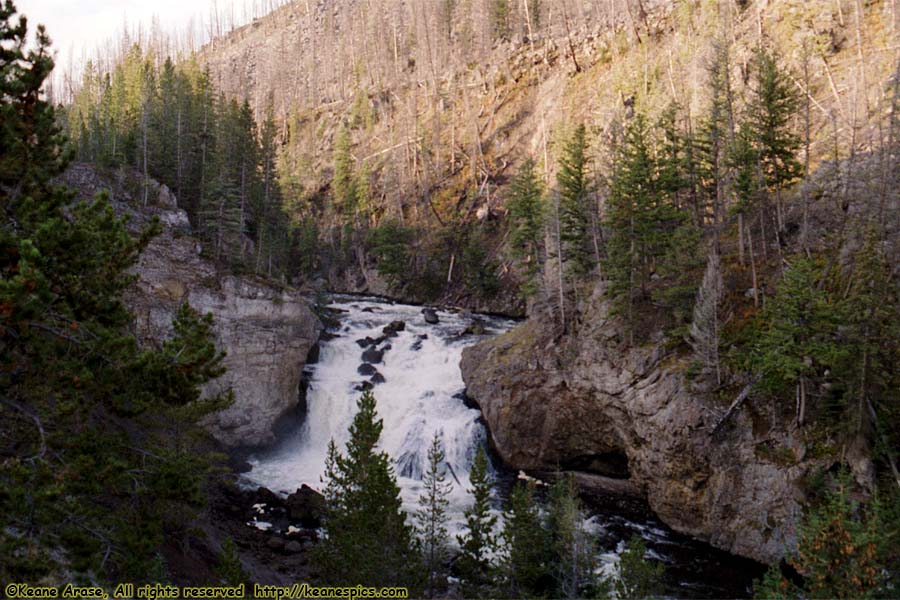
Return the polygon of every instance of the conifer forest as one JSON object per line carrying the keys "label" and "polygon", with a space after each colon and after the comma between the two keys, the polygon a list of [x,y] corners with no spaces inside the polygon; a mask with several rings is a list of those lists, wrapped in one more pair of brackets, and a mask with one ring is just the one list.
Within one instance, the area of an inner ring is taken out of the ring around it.
{"label": "conifer forest", "polygon": [[109,0],[61,5],[51,0],[0,1],[0,598],[67,598],[897,598],[900,590],[900,0],[200,0],[143,7]]}

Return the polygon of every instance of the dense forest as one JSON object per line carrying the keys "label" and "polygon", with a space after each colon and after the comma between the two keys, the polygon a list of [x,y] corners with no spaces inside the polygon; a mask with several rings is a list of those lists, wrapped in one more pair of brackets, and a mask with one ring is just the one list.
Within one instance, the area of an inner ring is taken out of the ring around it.
{"label": "dense forest", "polygon": [[[248,274],[313,291],[377,291],[396,298],[488,308],[551,320],[559,347],[587,331],[586,305],[598,293],[612,303],[618,349],[660,346],[696,392],[723,405],[713,433],[723,432],[744,404],[758,405],[758,428],[796,431],[810,453],[835,460],[806,483],[806,510],[799,520],[797,542],[754,588],[757,597],[890,597],[900,585],[900,164],[900,69],[895,2],[773,2],[780,18],[764,21],[764,2],[641,2],[452,0],[380,10],[384,2],[351,2],[333,12],[299,1],[277,8],[269,18],[248,9],[249,24],[195,52],[170,52],[177,44],[139,36],[85,64],[69,98],[54,107],[43,92],[53,65],[46,31],[28,41],[28,23],[7,0],[0,9],[0,199],[4,211],[0,239],[0,421],[1,582],[78,578],[93,583],[170,581],[161,546],[188,545],[222,461],[200,422],[232,401],[230,393],[202,397],[201,386],[222,374],[222,352],[209,335],[213,317],[182,306],[171,338],[153,348],[138,343],[122,298],[136,276],[129,270],[160,227],[155,223],[134,237],[103,196],[84,204],[55,180],[75,159],[105,172],[136,172],[145,206],[156,181],[173,191],[202,243],[202,254],[224,272]],[[661,568],[637,537],[629,540],[614,573],[601,573],[575,480],[563,474],[545,489],[532,480],[517,483],[499,519],[491,504],[491,481],[484,451],[474,458],[465,533],[452,541],[447,528],[447,474],[440,439],[433,440],[418,513],[403,512],[392,458],[378,448],[382,428],[373,394],[361,396],[345,450],[331,444],[323,482],[327,533],[311,552],[312,575],[322,584],[400,586],[427,597],[653,597],[661,593]],[[311,64],[292,84],[272,64],[256,65],[260,76],[240,92],[211,54],[281,20],[305,26],[336,48],[332,65]],[[251,581],[232,543],[215,559],[221,585]],[[371,38],[384,18],[393,19],[387,48]],[[791,465],[791,450],[774,447],[767,459]],[[820,28],[813,5],[837,26]],[[593,92],[609,110],[590,110]],[[556,98],[562,106],[550,111],[540,98]],[[560,80],[558,97],[541,86]],[[216,14],[210,33],[225,34]]]}

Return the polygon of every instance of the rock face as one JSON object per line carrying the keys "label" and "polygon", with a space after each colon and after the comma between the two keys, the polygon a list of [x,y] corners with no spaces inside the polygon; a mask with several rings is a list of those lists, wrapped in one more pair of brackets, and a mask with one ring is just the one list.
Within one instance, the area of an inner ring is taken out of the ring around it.
{"label": "rock face", "polygon": [[599,286],[587,305],[583,328],[577,337],[558,343],[551,323],[536,318],[508,333],[464,350],[461,366],[469,397],[480,405],[498,453],[515,468],[529,470],[562,469],[625,480],[645,497],[658,516],[672,528],[730,552],[765,562],[776,562],[796,541],[796,524],[803,498],[801,478],[819,468],[827,468],[831,462],[805,458],[806,448],[794,433],[771,430],[769,418],[761,416],[750,401],[717,433],[711,433],[728,401],[715,401],[691,389],[676,358],[665,356],[661,344],[630,350],[620,350],[618,321],[609,316],[609,306]]}
{"label": "rock face", "polygon": [[310,348],[315,344],[322,326],[306,299],[294,290],[277,288],[262,279],[220,274],[211,262],[200,256],[200,243],[193,237],[187,214],[178,208],[174,197],[165,186],[157,186],[146,206],[130,192],[129,177],[125,172],[116,180],[103,177],[86,165],[74,165],[63,180],[86,196],[108,189],[117,213],[130,216],[129,226],[138,227],[157,215],[164,228],[141,256],[135,272],[140,277],[126,297],[126,303],[134,315],[138,336],[146,343],[159,342],[171,333],[171,321],[179,305],[187,301],[200,312],[214,314],[214,332],[218,347],[226,351],[226,374],[207,385],[207,392],[214,393],[230,388],[234,391],[235,401],[231,407],[210,417],[206,424],[212,434],[227,446],[255,446],[269,443],[274,440],[273,427],[278,419],[296,407],[301,374]]}

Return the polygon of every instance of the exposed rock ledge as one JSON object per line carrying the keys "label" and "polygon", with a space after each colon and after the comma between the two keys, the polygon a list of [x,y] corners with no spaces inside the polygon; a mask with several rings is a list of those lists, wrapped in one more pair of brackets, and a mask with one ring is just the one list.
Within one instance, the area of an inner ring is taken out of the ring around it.
{"label": "exposed rock ledge", "polygon": [[807,473],[830,464],[807,458],[804,444],[789,432],[770,431],[769,420],[755,413],[750,402],[715,437],[709,432],[725,408],[693,391],[658,345],[623,352],[617,339],[618,323],[609,316],[609,306],[599,286],[586,306],[585,324],[576,339],[556,342],[550,323],[535,318],[508,333],[464,350],[461,366],[468,394],[481,407],[497,451],[513,468],[536,471],[563,468],[628,479],[639,490],[659,517],[672,528],[730,552],[765,562],[775,562],[784,555],[785,546],[796,545],[796,524],[803,498],[801,480]]}
{"label": "exposed rock ledge", "polygon": [[228,446],[252,446],[268,444],[274,439],[273,427],[278,419],[297,406],[300,378],[308,352],[316,342],[322,326],[306,299],[290,288],[279,289],[259,278],[219,274],[211,262],[200,256],[199,242],[193,236],[186,212],[178,208],[174,197],[165,186],[153,185],[147,207],[133,197],[140,195],[133,175],[125,172],[116,177],[104,177],[87,165],[74,165],[62,179],[85,196],[91,196],[100,191],[109,190],[116,211],[130,216],[130,226],[137,227],[158,215],[164,231],[150,243],[135,269],[140,278],[126,297],[126,303],[134,314],[137,333],[144,342],[153,343],[172,333],[171,321],[179,305],[186,301],[202,313],[212,312],[217,345],[228,352],[224,362],[228,373],[207,385],[207,391],[213,392],[231,387],[236,395],[232,407],[208,418],[207,427],[216,438]]}

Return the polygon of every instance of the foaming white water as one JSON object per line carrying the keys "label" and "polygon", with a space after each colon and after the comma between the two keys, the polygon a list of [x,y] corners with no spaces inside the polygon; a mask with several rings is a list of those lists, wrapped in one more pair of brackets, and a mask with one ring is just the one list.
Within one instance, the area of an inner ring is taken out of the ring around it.
{"label": "foaming white water", "polygon": [[[364,350],[356,341],[368,337],[377,339],[383,336],[383,328],[396,321],[405,322],[405,330],[377,345],[377,349],[385,349],[381,362],[373,365],[386,381],[374,386],[378,415],[383,419],[384,427],[379,446],[393,458],[405,508],[409,512],[415,511],[422,488],[421,477],[427,466],[427,452],[435,433],[441,435],[448,467],[447,479],[453,484],[450,499],[451,533],[457,532],[462,522],[462,512],[471,503],[469,471],[478,446],[484,442],[485,434],[478,410],[466,407],[459,394],[465,390],[459,366],[463,349],[485,337],[461,334],[472,322],[472,318],[449,312],[439,311],[440,324],[425,323],[421,307],[386,303],[376,299],[336,297],[331,307],[347,311],[341,315],[341,330],[338,338],[322,343],[319,362],[309,367],[312,376],[307,396],[308,411],[304,421],[291,436],[270,452],[250,459],[253,469],[244,476],[251,482],[284,493],[292,492],[303,484],[321,490],[327,447],[332,438],[343,451],[360,393],[355,388],[371,377],[358,374]],[[481,317],[488,329],[487,335],[497,334],[513,326],[513,321]]]}

